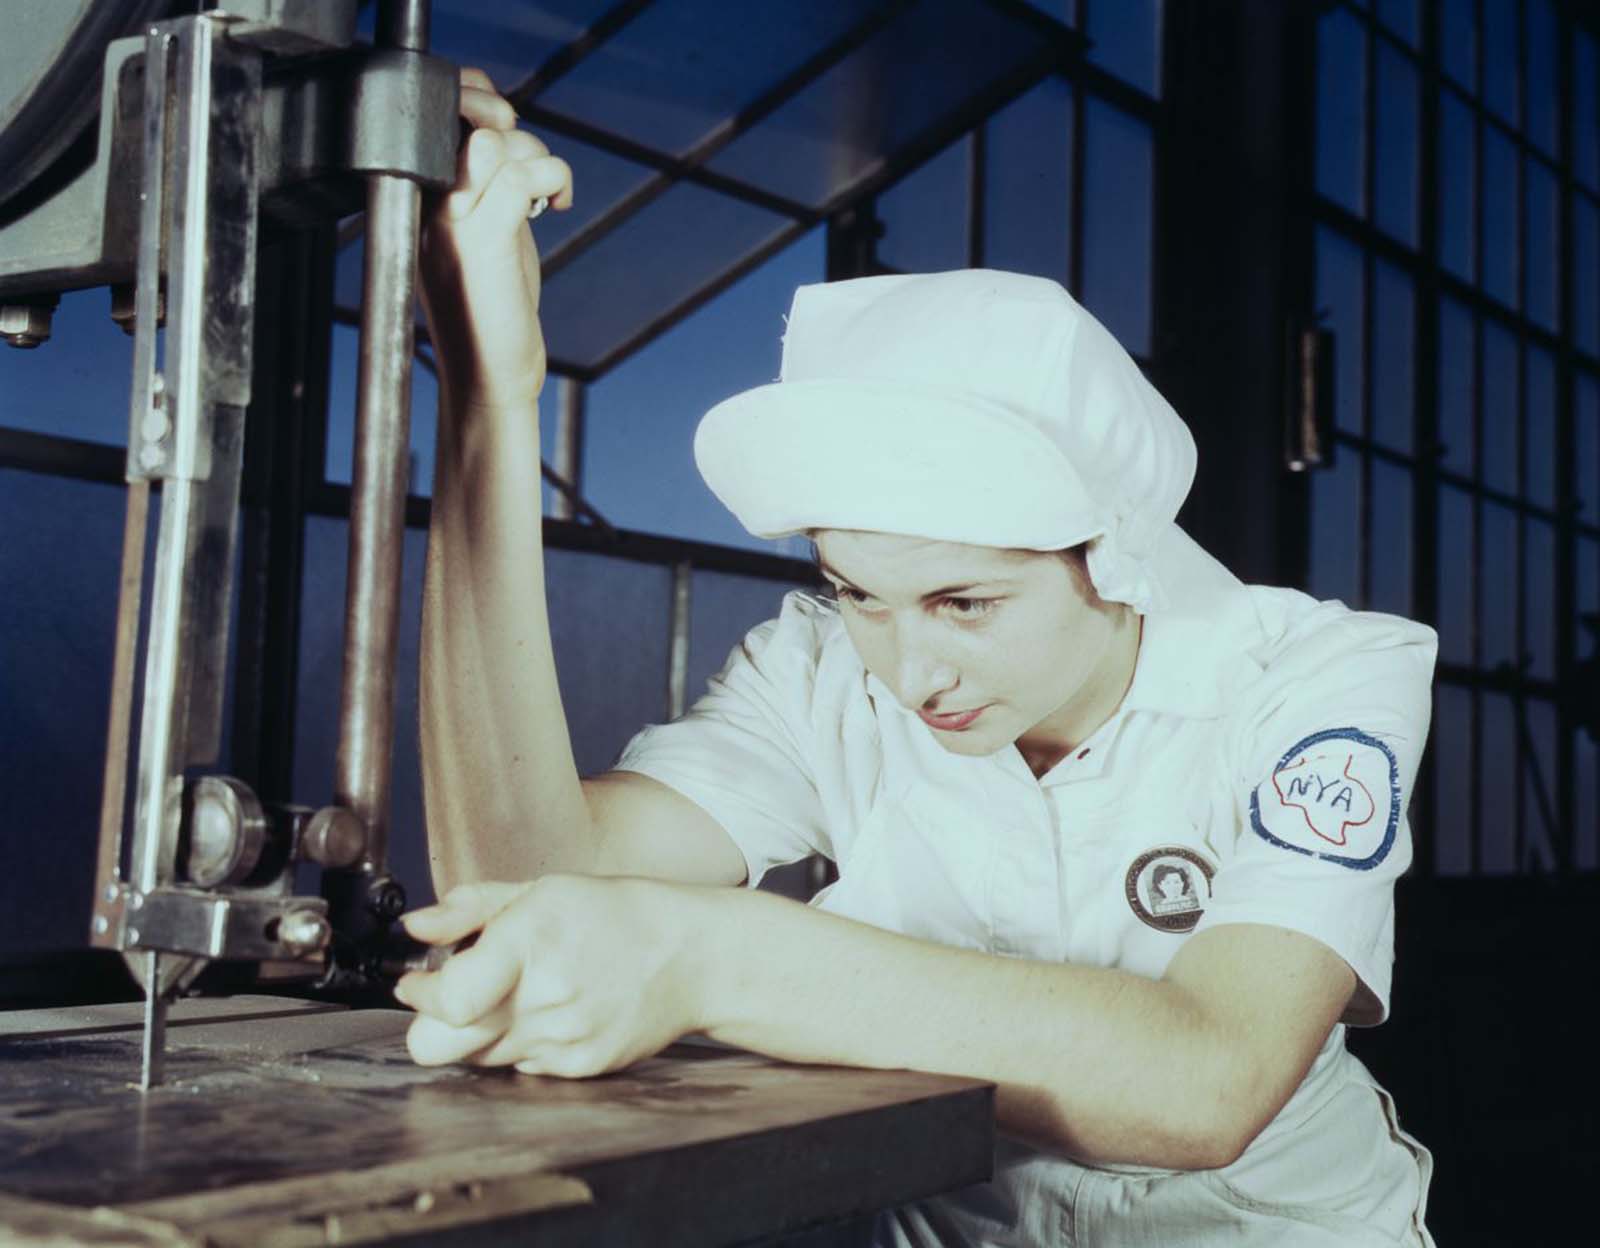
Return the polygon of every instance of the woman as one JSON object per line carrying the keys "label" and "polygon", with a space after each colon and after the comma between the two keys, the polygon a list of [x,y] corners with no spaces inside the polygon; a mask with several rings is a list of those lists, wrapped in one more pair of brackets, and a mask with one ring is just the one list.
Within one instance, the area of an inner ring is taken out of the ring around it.
{"label": "woman", "polygon": [[[1172,523],[1194,471],[1188,432],[1109,335],[1052,282],[980,271],[803,287],[788,318],[782,380],[719,404],[697,432],[696,459],[711,486],[753,533],[811,533],[837,601],[790,595],[779,618],[754,630],[687,717],[636,736],[611,773],[580,781],[564,726],[542,591],[540,519],[525,489],[538,467],[537,394],[544,378],[535,257],[524,220],[534,197],[570,202],[568,170],[524,133],[484,76],[467,72],[464,111],[477,128],[464,150],[460,182],[431,222],[423,275],[445,385],[424,614],[423,749],[431,848],[442,904],[409,916],[413,934],[440,943],[481,934],[441,972],[404,979],[398,994],[420,1012],[409,1040],[419,1062],[471,1061],[575,1078],[621,1067],[692,1031],[789,1060],[922,1069],[994,1080],[1003,1145],[993,1183],[883,1216],[879,1239],[902,1244],[1421,1244],[1429,1162],[1343,1041],[1343,1024],[1379,1022],[1388,1008],[1393,882],[1411,859],[1404,805],[1426,735],[1434,636],[1416,624],[1238,583]],[[810,908],[749,889],[769,866],[816,852],[839,864],[839,880]]]}

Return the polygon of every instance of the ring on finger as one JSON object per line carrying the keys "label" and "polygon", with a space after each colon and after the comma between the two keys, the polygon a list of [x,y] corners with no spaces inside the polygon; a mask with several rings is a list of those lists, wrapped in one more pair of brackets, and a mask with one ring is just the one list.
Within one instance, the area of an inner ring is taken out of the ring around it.
{"label": "ring on finger", "polygon": [[550,196],[539,196],[531,204],[527,218],[530,222],[540,217],[548,209],[550,202]]}

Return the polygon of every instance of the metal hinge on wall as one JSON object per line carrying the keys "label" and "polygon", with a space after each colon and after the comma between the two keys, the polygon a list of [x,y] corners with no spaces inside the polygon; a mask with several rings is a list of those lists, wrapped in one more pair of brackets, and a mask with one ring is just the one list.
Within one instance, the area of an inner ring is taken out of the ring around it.
{"label": "metal hinge on wall", "polygon": [[1335,335],[1332,330],[1319,327],[1291,326],[1287,339],[1284,455],[1286,468],[1292,472],[1331,467],[1334,455],[1333,427],[1334,400]]}

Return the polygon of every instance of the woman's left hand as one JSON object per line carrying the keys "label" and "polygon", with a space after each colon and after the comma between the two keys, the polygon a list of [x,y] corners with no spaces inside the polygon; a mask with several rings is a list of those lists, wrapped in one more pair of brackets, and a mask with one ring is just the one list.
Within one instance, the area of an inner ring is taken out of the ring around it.
{"label": "woman's left hand", "polygon": [[698,990],[705,968],[697,964],[693,945],[705,928],[697,903],[709,890],[648,880],[551,875],[529,884],[482,883],[455,888],[438,904],[405,916],[411,935],[434,945],[452,944],[477,933],[475,944],[450,958],[440,971],[408,973],[397,985],[396,997],[419,1013],[407,1036],[408,1049],[419,1064],[438,1065],[461,1060],[488,1066],[515,1064],[523,1072],[581,1078],[621,1069],[700,1027]]}

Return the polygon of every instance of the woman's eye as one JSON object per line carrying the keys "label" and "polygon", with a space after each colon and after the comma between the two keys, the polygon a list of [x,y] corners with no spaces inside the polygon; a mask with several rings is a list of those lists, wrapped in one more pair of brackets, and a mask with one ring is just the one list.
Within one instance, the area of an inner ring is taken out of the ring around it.
{"label": "woman's eye", "polygon": [[869,596],[859,590],[849,586],[837,585],[835,589],[835,596],[840,601],[848,603],[853,606],[860,607],[869,600]]}
{"label": "woman's eye", "polygon": [[944,604],[951,614],[962,619],[975,619],[986,615],[994,609],[997,600],[976,598],[952,597],[944,600]]}

